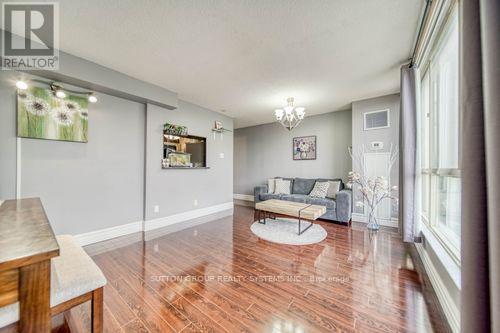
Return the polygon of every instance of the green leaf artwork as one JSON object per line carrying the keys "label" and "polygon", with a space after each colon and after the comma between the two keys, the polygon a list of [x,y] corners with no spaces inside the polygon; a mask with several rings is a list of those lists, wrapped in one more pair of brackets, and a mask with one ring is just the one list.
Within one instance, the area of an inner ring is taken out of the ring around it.
{"label": "green leaf artwork", "polygon": [[83,97],[72,95],[68,95],[63,99],[55,97],[51,90],[37,87],[32,87],[27,90],[18,90],[17,99],[17,133],[19,137],[79,142],[88,142],[88,100]]}

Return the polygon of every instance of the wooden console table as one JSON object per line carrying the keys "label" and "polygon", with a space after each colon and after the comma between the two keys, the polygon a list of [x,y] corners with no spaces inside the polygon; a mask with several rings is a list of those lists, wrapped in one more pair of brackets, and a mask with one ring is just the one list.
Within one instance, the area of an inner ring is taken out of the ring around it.
{"label": "wooden console table", "polygon": [[40,200],[35,198],[15,200],[6,200],[0,206],[0,307],[20,301],[20,318],[18,326],[19,332],[34,332],[41,333],[50,332],[51,328],[50,297],[50,284],[51,258],[59,256],[59,247]]}

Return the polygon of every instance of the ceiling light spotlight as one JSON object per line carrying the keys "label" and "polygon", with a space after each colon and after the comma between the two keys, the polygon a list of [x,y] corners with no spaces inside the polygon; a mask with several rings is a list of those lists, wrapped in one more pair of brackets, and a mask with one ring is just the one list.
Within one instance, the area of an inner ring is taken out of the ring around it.
{"label": "ceiling light spotlight", "polygon": [[59,98],[64,98],[66,97],[66,93],[62,90],[59,89],[55,90],[55,96]]}
{"label": "ceiling light spotlight", "polygon": [[21,90],[26,90],[28,88],[28,84],[25,82],[20,80],[16,82],[16,87]]}
{"label": "ceiling light spotlight", "polygon": [[96,103],[97,101],[97,97],[93,94],[89,94],[88,99],[88,101],[92,103]]}

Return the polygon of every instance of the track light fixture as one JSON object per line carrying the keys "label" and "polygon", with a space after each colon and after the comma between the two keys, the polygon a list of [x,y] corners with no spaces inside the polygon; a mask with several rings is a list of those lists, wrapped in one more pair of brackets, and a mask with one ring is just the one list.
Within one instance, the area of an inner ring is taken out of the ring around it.
{"label": "track light fixture", "polygon": [[63,89],[62,85],[61,85],[57,83],[51,83],[50,86],[50,88],[55,96],[62,99],[66,97],[66,94],[64,90]]}
{"label": "track light fixture", "polygon": [[[62,99],[66,98],[68,92],[69,93],[79,95],[85,95],[90,103],[97,103],[97,98],[94,93],[95,92],[89,91],[80,91],[63,88],[62,84],[58,82],[49,82],[42,80],[36,79],[32,79],[31,81],[47,85],[55,96]],[[20,80],[16,81],[16,87],[21,90],[26,90],[29,86],[27,82]]]}

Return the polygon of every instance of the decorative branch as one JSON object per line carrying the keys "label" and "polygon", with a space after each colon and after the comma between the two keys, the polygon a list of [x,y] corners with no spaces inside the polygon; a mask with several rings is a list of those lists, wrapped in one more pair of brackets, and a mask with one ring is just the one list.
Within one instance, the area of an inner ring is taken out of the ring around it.
{"label": "decorative branch", "polygon": [[[369,210],[368,213],[370,217],[373,217],[374,212],[381,202],[387,199],[398,200],[396,193],[398,189],[397,186],[390,187],[390,185],[385,177],[379,176],[372,178],[368,177],[364,174],[365,170],[364,159],[364,154],[375,151],[370,151],[362,144],[355,152],[352,147],[347,148],[350,156],[351,156],[353,163],[353,170],[356,166],[357,169],[362,171],[364,173],[355,172],[353,171],[349,172],[349,184],[359,186],[359,190],[363,197],[364,202],[360,201],[356,202],[356,207],[365,207],[365,202]],[[397,160],[398,154],[398,147],[391,144],[389,150],[389,174],[390,174],[392,167]]]}

